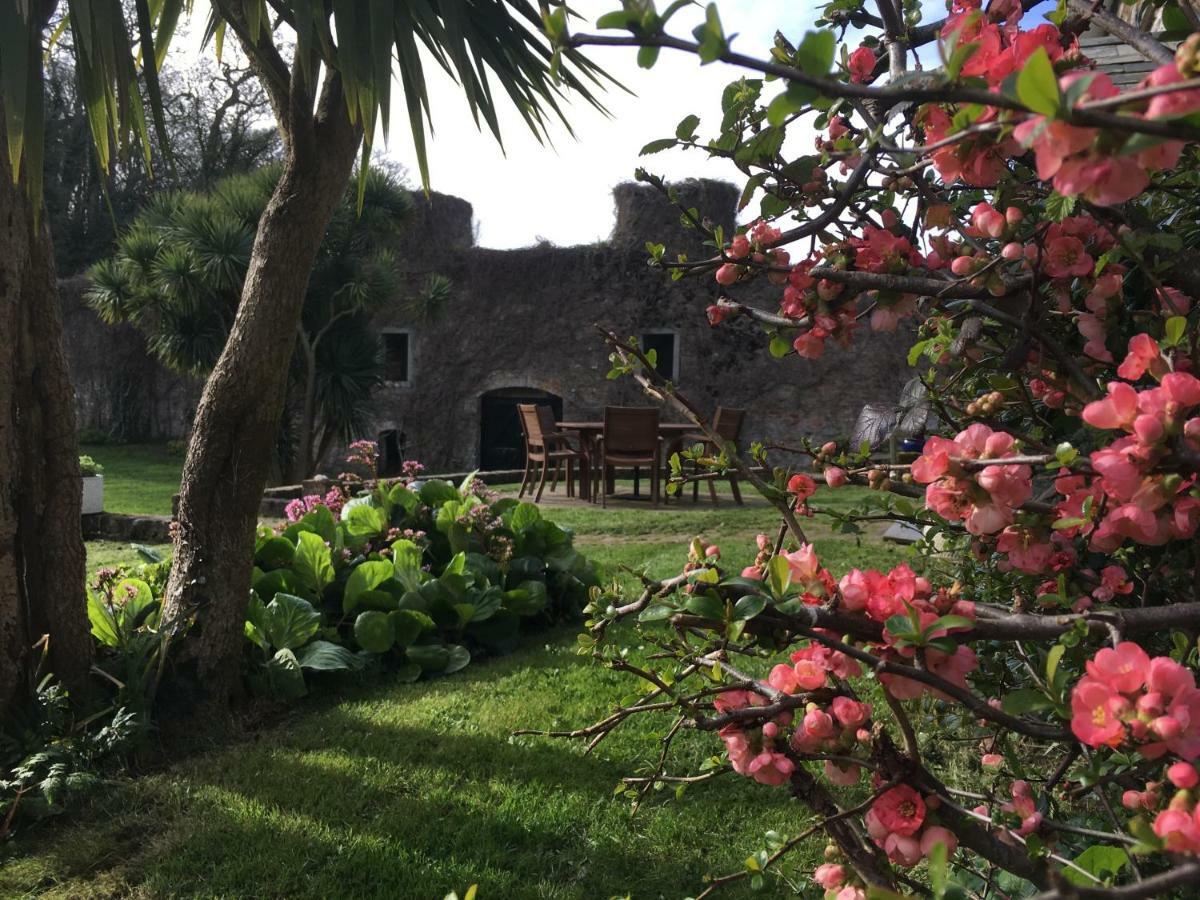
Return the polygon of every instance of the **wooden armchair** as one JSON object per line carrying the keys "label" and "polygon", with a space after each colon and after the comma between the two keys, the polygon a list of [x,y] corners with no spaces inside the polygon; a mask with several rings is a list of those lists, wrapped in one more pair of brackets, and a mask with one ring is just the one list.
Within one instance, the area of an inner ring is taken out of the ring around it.
{"label": "wooden armchair", "polygon": [[[598,438],[596,454],[600,479],[607,483],[610,467],[635,467],[635,473],[640,466],[648,466],[651,474],[651,500],[656,506],[659,502],[662,459],[662,450],[659,432],[659,410],[655,408],[627,407],[605,407],[603,434]],[[608,483],[599,486],[603,506],[607,506]]]}
{"label": "wooden armchair", "polygon": [[536,489],[535,502],[539,502],[552,464],[554,468],[554,478],[551,490],[556,488],[561,467],[566,464],[567,496],[574,496],[574,465],[578,462],[581,479],[587,477],[586,450],[572,448],[568,440],[574,433],[558,431],[550,408],[531,404],[517,404],[518,412],[526,446],[526,462],[518,497],[522,497],[528,487],[531,492],[534,463],[540,463],[540,478]]}
{"label": "wooden armchair", "polygon": [[[744,409],[727,408],[718,406],[714,416],[711,430],[725,440],[736,443],[739,439],[746,412]],[[707,451],[715,454],[719,449],[703,432],[685,434],[682,440],[686,448],[698,443],[704,445]],[[736,472],[730,471],[727,475],[733,497],[739,505],[743,504]],[[718,503],[714,477],[707,479],[712,504]],[[693,480],[693,502],[698,502],[699,480]]]}

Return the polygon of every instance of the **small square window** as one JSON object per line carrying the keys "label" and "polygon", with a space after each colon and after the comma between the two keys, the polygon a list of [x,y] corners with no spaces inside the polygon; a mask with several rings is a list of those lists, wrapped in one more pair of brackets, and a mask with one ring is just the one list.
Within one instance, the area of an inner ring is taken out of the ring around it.
{"label": "small square window", "polygon": [[656,331],[644,333],[641,337],[641,345],[644,352],[654,351],[656,359],[655,369],[664,377],[673,381],[678,380],[679,372],[677,346],[677,334],[672,331]]}
{"label": "small square window", "polygon": [[405,331],[387,331],[382,333],[384,356],[384,380],[389,383],[400,384],[409,384],[412,380],[411,332]]}

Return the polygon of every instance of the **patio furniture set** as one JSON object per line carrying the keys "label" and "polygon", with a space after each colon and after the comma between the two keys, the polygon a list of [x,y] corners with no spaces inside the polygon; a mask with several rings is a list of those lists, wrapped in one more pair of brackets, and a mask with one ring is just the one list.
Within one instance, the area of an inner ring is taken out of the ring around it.
{"label": "patio furniture set", "polygon": [[[715,454],[716,446],[692,424],[663,422],[655,407],[605,407],[603,421],[555,421],[552,409],[546,405],[518,404],[517,408],[525,442],[526,463],[519,496],[529,490],[539,502],[548,479],[552,475],[551,491],[555,490],[564,468],[567,496],[574,496],[577,473],[580,499],[606,503],[615,490],[616,469],[633,470],[634,495],[638,497],[641,469],[649,469],[650,501],[656,506],[663,497],[662,486],[666,461],[681,448],[700,444]],[[745,410],[718,407],[713,420],[713,431],[726,440],[737,442],[745,415]],[[735,472],[727,475],[735,502],[743,503]],[[715,479],[707,479],[711,500],[717,502]],[[693,503],[698,500],[699,480],[693,481]]]}

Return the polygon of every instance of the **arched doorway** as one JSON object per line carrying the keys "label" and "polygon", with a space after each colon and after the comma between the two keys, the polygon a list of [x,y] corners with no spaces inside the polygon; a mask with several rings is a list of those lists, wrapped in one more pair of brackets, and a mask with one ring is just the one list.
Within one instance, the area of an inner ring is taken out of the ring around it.
{"label": "arched doorway", "polygon": [[533,388],[518,387],[492,390],[483,394],[480,399],[480,441],[479,466],[482,471],[515,470],[523,469],[525,462],[524,443],[517,410],[518,403],[531,403],[551,406],[556,420],[562,417],[562,398],[548,392]]}

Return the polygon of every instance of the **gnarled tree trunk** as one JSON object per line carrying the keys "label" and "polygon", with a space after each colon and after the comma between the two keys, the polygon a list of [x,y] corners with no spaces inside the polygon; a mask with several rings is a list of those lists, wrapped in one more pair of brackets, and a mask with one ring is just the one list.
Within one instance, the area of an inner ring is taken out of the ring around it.
{"label": "gnarled tree trunk", "polygon": [[249,595],[255,527],[286,396],[289,366],[310,272],[332,213],[346,192],[362,132],[350,122],[338,76],[327,78],[314,117],[310,96],[293,75],[289,97],[272,96],[285,147],[282,175],[261,218],[235,321],[221,357],[207,381],[196,416],[184,467],[174,561],[163,614],[179,631],[189,621],[192,629],[181,660],[184,678],[194,678],[194,713],[211,718],[221,716],[238,689],[244,620]]}
{"label": "gnarled tree trunk", "polygon": [[81,487],[73,394],[65,355],[51,241],[44,219],[36,224],[23,180],[14,185],[7,154],[0,154],[0,714],[29,687],[32,644],[47,635],[50,669],[76,697],[87,693],[93,648],[84,595],[85,553],[81,529]]}

